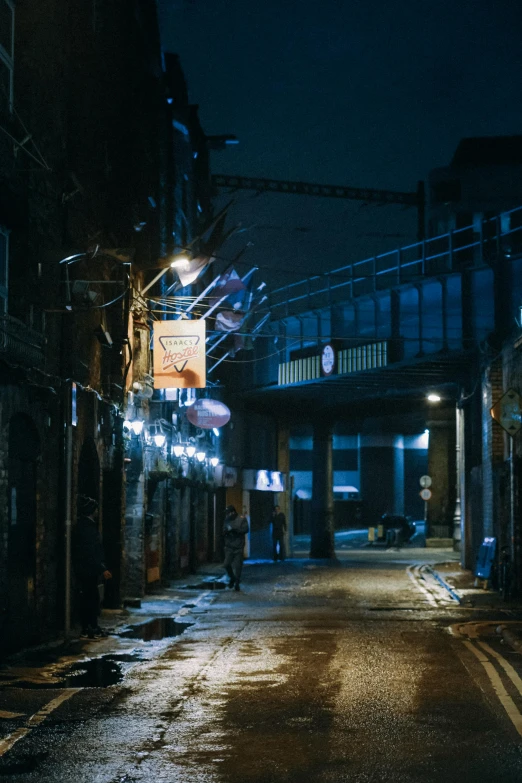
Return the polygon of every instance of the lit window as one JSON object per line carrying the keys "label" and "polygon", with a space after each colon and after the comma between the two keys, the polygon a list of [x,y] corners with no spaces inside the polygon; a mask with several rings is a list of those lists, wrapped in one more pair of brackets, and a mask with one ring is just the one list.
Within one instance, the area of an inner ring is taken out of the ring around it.
{"label": "lit window", "polygon": [[8,231],[0,226],[0,315],[7,314],[8,278],[8,252],[9,248],[8,239]]}
{"label": "lit window", "polygon": [[13,96],[14,47],[14,7],[13,0],[0,0],[0,105],[7,105],[10,111],[12,110]]}

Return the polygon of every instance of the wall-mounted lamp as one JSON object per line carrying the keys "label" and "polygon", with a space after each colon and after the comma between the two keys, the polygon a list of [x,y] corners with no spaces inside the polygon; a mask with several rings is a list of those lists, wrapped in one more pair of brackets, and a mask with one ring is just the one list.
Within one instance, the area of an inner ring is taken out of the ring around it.
{"label": "wall-mounted lamp", "polygon": [[153,437],[155,444],[158,448],[162,448],[164,445],[166,440],[166,436],[162,433],[158,432]]}
{"label": "wall-mounted lamp", "polygon": [[433,403],[437,403],[441,401],[441,397],[435,393],[431,393],[427,395],[427,399],[428,401]]}
{"label": "wall-mounted lamp", "polygon": [[135,435],[140,435],[143,429],[144,424],[144,420],[136,419],[130,423],[130,427],[132,431],[133,431]]}

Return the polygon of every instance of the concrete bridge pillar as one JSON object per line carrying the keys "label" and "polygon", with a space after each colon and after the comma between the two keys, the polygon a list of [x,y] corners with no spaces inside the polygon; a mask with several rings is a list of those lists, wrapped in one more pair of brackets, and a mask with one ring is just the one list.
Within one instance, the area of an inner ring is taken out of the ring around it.
{"label": "concrete bridge pillar", "polygon": [[430,488],[432,495],[428,503],[428,509],[426,539],[440,538],[453,538],[453,518],[455,509],[456,487],[456,437],[455,414],[454,408],[442,408],[431,412],[427,425],[429,432],[428,461],[428,473],[431,477],[432,481]]}
{"label": "concrete bridge pillar", "polygon": [[333,424],[329,421],[319,420],[314,423],[313,430],[313,459],[311,540],[310,558],[333,558],[335,553],[334,542],[333,472],[333,457],[332,453],[333,433]]}

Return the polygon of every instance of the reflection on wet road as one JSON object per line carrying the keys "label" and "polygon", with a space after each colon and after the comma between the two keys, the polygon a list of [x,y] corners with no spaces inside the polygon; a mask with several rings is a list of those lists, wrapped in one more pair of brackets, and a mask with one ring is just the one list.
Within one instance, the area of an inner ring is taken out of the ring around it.
{"label": "reflection on wet road", "polygon": [[[39,758],[32,772],[28,764],[22,777],[6,767],[3,779],[28,783],[116,783],[146,781],[165,783],[324,783],[396,781],[402,783],[462,781],[519,783],[522,778],[522,738],[499,696],[484,660],[495,663],[501,685],[516,710],[522,710],[522,685],[517,655],[508,656],[491,634],[491,623],[475,637],[464,630],[473,619],[469,610],[449,601],[431,602],[407,573],[408,558],[364,552],[332,564],[304,561],[246,567],[244,592],[217,591],[208,596],[207,605],[185,619],[194,624],[153,659],[132,663],[122,683],[107,689],[85,689],[65,702],[11,751],[10,764],[26,757]],[[42,691],[21,695],[34,710],[33,698],[42,698]],[[53,692],[45,692],[39,708]]]}

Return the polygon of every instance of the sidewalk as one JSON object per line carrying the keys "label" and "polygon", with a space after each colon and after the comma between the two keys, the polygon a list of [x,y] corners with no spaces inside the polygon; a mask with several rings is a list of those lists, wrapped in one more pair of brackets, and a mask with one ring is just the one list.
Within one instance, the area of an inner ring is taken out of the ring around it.
{"label": "sidewalk", "polygon": [[475,584],[476,580],[472,572],[462,568],[458,562],[443,562],[433,566],[432,570],[437,576],[439,582],[445,586],[448,591],[457,596],[462,606],[479,610],[501,611],[505,615],[506,613],[520,616],[520,623],[512,621],[506,626],[499,618],[499,624],[496,630],[503,640],[513,651],[522,653],[522,600],[504,601],[497,591],[490,589],[485,589]]}
{"label": "sidewalk", "polygon": [[172,638],[181,634],[194,623],[197,616],[207,612],[214,591],[226,588],[221,565],[207,564],[196,574],[172,581],[168,587],[160,588],[141,599],[141,605],[116,609],[103,609],[99,619],[100,626],[107,636],[92,640],[79,638],[80,626],[75,626],[69,639],[60,639],[14,653],[0,663],[0,685],[38,688],[89,685],[106,679],[105,685],[115,684],[134,661],[151,659],[167,646]]}

